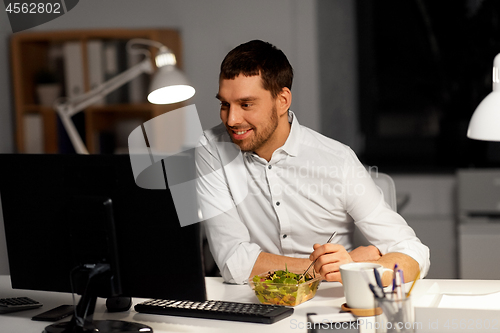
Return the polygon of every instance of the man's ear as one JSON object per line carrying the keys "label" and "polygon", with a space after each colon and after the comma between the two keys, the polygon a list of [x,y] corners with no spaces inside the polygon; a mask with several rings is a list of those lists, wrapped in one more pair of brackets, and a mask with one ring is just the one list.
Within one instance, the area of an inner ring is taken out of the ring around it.
{"label": "man's ear", "polygon": [[277,98],[277,103],[278,113],[280,116],[284,114],[289,110],[292,100],[292,95],[290,90],[286,87],[284,87],[278,95]]}

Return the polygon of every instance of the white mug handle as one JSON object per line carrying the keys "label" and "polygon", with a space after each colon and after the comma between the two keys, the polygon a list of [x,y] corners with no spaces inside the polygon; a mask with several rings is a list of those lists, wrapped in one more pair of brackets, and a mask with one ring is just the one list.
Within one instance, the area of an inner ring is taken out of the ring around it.
{"label": "white mug handle", "polygon": [[385,267],[381,267],[381,274],[382,276],[385,272],[389,271],[387,272],[391,272],[392,275],[394,272],[393,270]]}
{"label": "white mug handle", "polygon": [[379,270],[380,276],[382,278],[385,272],[390,272],[391,276],[393,276],[394,272],[394,270],[387,268],[382,266]]}

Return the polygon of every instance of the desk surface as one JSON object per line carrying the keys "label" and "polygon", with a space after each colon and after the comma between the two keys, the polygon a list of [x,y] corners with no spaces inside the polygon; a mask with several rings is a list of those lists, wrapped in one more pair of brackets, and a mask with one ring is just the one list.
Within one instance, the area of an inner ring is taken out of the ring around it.
{"label": "desk surface", "polygon": [[[142,314],[135,312],[133,308],[129,311],[121,313],[106,313],[105,299],[98,299],[94,319],[112,319],[139,322],[151,326],[156,333],[167,332],[236,332],[240,333],[291,332],[307,332],[306,313],[313,312],[322,315],[326,315],[339,312],[341,304],[345,302],[342,285],[334,282],[322,282],[315,298],[296,307],[293,315],[274,324],[270,325],[191,318]],[[500,281],[444,280],[420,280],[413,292],[416,308],[416,321],[421,322],[423,326],[416,332],[452,332],[463,331],[458,324],[458,329],[452,329],[452,321],[449,322],[450,329],[445,329],[446,319],[452,320],[455,316],[459,320],[465,318],[460,309],[444,309],[440,312],[436,307],[435,296],[441,293],[459,292],[464,293],[488,293],[500,291]],[[9,276],[0,276],[0,297],[15,297],[26,296],[34,298],[44,304],[42,308],[0,315],[0,332],[16,333],[41,332],[48,323],[32,321],[30,317],[62,304],[72,304],[72,295],[64,293],[18,290],[12,290]],[[258,301],[248,285],[232,285],[224,284],[221,278],[214,278],[208,277],[206,281],[208,299],[254,303]],[[499,322],[487,329],[463,330],[470,332],[500,332],[500,310],[493,311],[475,310],[465,310],[469,316],[475,320],[482,320],[481,325],[487,320]],[[143,299],[133,299],[134,306]],[[439,320],[437,329],[432,324]]]}
{"label": "desk surface", "polygon": [[[344,301],[343,289],[340,283],[323,282],[314,299],[295,307],[294,315],[271,325],[236,322],[144,314],[138,313],[132,307],[130,311],[121,313],[106,313],[105,299],[98,299],[95,312],[94,319],[111,319],[140,322],[152,327],[156,333],[166,332],[232,332],[244,333],[285,332],[303,332],[307,330],[298,330],[299,327],[305,327],[306,315],[309,311],[324,314],[339,312],[341,305]],[[31,317],[37,314],[48,310],[62,304],[72,304],[72,294],[63,293],[22,290],[11,289],[10,276],[0,276],[0,297],[18,297],[25,296],[30,297],[44,304],[44,306],[38,309],[4,314],[0,314],[0,332],[7,332],[11,333],[20,332],[41,332],[48,323],[32,321]],[[248,285],[234,285],[224,284],[221,278],[206,277],[207,299],[254,303],[259,303]],[[144,300],[133,298],[134,305]]]}

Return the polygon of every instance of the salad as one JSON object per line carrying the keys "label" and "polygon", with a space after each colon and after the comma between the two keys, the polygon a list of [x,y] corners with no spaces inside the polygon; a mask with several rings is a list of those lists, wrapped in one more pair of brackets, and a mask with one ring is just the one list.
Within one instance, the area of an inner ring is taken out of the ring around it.
{"label": "salad", "polygon": [[270,304],[292,306],[300,304],[314,297],[321,280],[320,277],[314,277],[309,274],[304,275],[291,272],[286,269],[284,270],[278,270],[257,275],[253,277],[250,284],[260,302],[264,304]]}

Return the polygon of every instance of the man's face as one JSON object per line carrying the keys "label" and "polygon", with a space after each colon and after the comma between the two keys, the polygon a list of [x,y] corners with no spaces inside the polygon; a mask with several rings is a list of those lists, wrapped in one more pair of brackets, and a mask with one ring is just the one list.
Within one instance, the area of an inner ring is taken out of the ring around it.
{"label": "man's face", "polygon": [[242,151],[253,151],[257,153],[268,145],[272,144],[273,136],[278,125],[278,116],[276,106],[276,100],[272,97],[271,93],[263,88],[260,75],[247,77],[241,74],[234,79],[230,80],[220,80],[219,89],[217,96],[221,103],[220,114],[221,119],[225,126],[234,143],[238,145]]}

